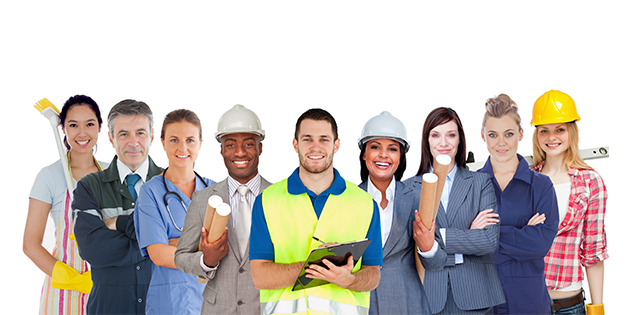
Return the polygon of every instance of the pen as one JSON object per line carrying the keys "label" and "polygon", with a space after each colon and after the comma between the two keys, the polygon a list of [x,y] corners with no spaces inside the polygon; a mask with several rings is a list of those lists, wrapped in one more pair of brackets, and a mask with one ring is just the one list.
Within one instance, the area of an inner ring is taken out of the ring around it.
{"label": "pen", "polygon": [[322,243],[323,244],[327,244],[325,242],[314,236],[312,238],[317,241]]}

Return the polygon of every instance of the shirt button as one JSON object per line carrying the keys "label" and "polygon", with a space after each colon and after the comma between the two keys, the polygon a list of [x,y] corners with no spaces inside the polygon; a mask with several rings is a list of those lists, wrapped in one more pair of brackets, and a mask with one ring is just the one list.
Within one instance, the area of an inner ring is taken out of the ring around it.
{"label": "shirt button", "polygon": [[244,304],[244,302],[240,300],[237,302],[237,306],[238,304],[239,306]]}
{"label": "shirt button", "polygon": [[142,298],[139,298],[138,301],[138,303],[142,303]]}
{"label": "shirt button", "polygon": [[135,206],[135,202],[132,202],[131,205],[134,206]]}
{"label": "shirt button", "polygon": [[242,273],[246,271],[242,268],[240,268],[239,271],[239,273]]}
{"label": "shirt button", "polygon": [[140,266],[136,266],[136,269],[139,270],[142,268]]}

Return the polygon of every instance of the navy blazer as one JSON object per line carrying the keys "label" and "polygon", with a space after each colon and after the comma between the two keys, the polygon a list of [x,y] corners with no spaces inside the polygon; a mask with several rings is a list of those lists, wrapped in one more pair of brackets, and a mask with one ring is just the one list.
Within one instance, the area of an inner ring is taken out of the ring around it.
{"label": "navy blazer", "polygon": [[[460,166],[456,174],[449,197],[448,207],[446,211],[440,203],[436,219],[436,240],[440,246],[434,257],[428,259],[421,257],[422,263],[426,270],[424,284],[432,313],[439,313],[445,306],[449,281],[455,303],[460,309],[469,310],[488,308],[506,302],[491,254],[496,250],[499,236],[499,224],[490,225],[483,229],[470,230],[471,224],[480,212],[487,209],[493,209],[496,214],[496,199],[492,182],[487,174],[472,172]],[[422,176],[414,176],[404,181],[416,190],[421,190]],[[455,254],[463,254],[464,260],[463,264],[455,264]],[[445,242],[438,230],[445,228]]]}
{"label": "navy blazer", "polygon": [[[394,207],[392,225],[388,238],[383,248],[383,264],[381,268],[381,275],[378,287],[370,293],[370,301],[369,314],[430,314],[429,304],[421,281],[416,270],[414,258],[416,251],[412,225],[414,218],[414,211],[418,208],[420,194],[409,186],[397,180],[395,188]],[[360,184],[359,188],[367,191],[367,181]]]}

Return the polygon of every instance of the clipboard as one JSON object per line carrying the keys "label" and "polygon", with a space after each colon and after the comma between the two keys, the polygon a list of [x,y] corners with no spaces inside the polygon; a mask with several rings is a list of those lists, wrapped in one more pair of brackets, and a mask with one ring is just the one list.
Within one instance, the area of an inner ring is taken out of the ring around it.
{"label": "clipboard", "polygon": [[312,249],[291,291],[295,291],[327,284],[330,282],[324,280],[308,278],[306,276],[306,270],[310,264],[316,264],[328,268],[322,261],[325,258],[337,266],[341,266],[346,264],[348,259],[352,254],[355,266],[361,257],[371,241],[367,239],[338,244],[320,248]]}

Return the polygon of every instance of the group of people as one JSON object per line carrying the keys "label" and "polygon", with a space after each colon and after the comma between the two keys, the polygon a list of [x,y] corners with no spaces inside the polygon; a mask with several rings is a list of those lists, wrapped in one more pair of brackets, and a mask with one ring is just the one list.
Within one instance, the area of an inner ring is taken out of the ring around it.
{"label": "group of people", "polygon": [[[169,162],[166,168],[157,167],[148,154],[154,137],[152,109],[142,101],[124,100],[112,107],[107,117],[108,137],[117,154],[109,164],[93,158],[102,122],[99,106],[87,95],[72,96],[63,106],[59,118],[67,151],[66,157],[40,170],[31,191],[24,240],[24,253],[47,275],[40,300],[41,314],[514,314],[603,314],[603,261],[608,257],[604,221],[607,192],[601,177],[579,156],[576,105],[568,94],[552,90],[538,98],[533,109],[533,165],[516,152],[523,133],[516,103],[505,93],[487,100],[480,134],[490,155],[484,167],[474,173],[466,167],[466,137],[458,114],[452,108],[438,107],[426,117],[422,133],[420,166],[415,176],[403,180],[410,145],[404,123],[386,111],[367,121],[358,142],[362,181],[358,186],[344,179],[332,163],[340,145],[335,118],[324,109],[308,109],[296,121],[293,143],[300,164],[289,177],[273,185],[257,172],[265,134],[257,114],[239,104],[222,114],[215,134],[229,176],[217,183],[193,170],[203,141],[201,121],[193,111],[176,109],[165,116],[159,137]],[[430,173],[442,154],[451,157],[437,214],[430,227],[424,225],[418,213],[423,174]],[[371,241],[362,256],[335,263],[323,258],[322,264],[305,264],[310,251],[316,248],[365,239]],[[214,242],[208,242],[204,220],[209,197],[220,196],[232,209],[222,236]],[[41,245],[48,215],[56,224],[56,243],[52,254]],[[329,284],[294,290],[295,281],[303,270],[307,278],[323,280]],[[591,304],[584,305],[584,269],[588,280]],[[67,188],[62,163],[67,164],[74,191]]]}

